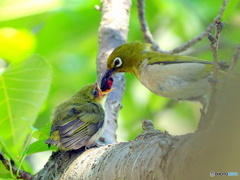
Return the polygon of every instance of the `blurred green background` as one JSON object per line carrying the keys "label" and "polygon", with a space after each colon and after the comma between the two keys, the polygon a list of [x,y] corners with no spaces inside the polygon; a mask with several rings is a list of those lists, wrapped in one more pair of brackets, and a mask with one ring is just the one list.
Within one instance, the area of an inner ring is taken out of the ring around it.
{"label": "blurred green background", "polygon": [[[5,62],[22,62],[32,54],[39,54],[52,66],[53,74],[53,78],[50,91],[47,99],[44,103],[33,127],[40,128],[50,122],[51,111],[55,106],[68,99],[83,86],[96,80],[96,58],[98,47],[98,30],[101,18],[101,12],[94,9],[94,5],[100,5],[99,0],[0,0],[0,71]],[[157,129],[164,130],[177,135],[195,131],[198,121],[200,104],[189,102],[179,102],[154,95],[141,85],[133,75],[126,74],[127,83],[123,101],[123,107],[119,115],[117,136],[119,141],[125,141],[134,139],[141,131],[141,119],[151,119]],[[184,43],[202,32],[212,21],[216,16],[222,3],[222,0],[213,0],[209,1],[203,0],[171,0],[167,1],[155,0],[146,0],[146,17],[152,32],[155,39],[164,50],[170,50]],[[222,19],[226,25],[221,34],[219,49],[219,59],[229,61],[240,41],[240,4],[239,0],[231,0]],[[137,13],[136,1],[133,1],[131,12],[128,41],[144,41],[140,30]],[[208,40],[205,38],[201,42],[181,54],[194,56],[211,61],[212,56]],[[47,156],[42,153],[35,156],[29,157],[28,160],[34,164],[40,164],[40,167],[34,167],[33,172],[38,171],[47,159],[50,153]],[[39,159],[46,159],[41,164]]]}

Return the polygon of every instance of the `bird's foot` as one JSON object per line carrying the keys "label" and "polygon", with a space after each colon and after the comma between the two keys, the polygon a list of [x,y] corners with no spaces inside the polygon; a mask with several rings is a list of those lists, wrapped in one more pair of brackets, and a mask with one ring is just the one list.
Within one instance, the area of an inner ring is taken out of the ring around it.
{"label": "bird's foot", "polygon": [[202,108],[200,110],[201,114],[206,112],[207,107],[208,103],[207,99],[206,98],[202,96],[197,96],[199,97],[195,97],[187,100],[194,101],[198,101],[202,106]]}
{"label": "bird's foot", "polygon": [[228,66],[227,63],[228,62],[221,60],[217,63],[219,63],[220,68],[225,69],[229,68],[229,64]]}
{"label": "bird's foot", "polygon": [[97,143],[98,142],[94,142],[85,146],[85,150],[87,150],[95,147],[99,147],[103,146]]}
{"label": "bird's foot", "polygon": [[204,116],[202,117],[206,116],[205,108],[201,108],[200,110],[201,116]]}
{"label": "bird's foot", "polygon": [[208,78],[208,82],[214,84],[220,83],[221,81],[212,77],[212,76],[211,74]]}

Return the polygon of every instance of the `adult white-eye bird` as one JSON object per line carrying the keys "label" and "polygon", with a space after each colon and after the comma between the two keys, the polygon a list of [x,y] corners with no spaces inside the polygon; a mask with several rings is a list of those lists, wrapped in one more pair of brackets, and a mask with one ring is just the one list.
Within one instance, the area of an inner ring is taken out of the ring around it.
{"label": "adult white-eye bird", "polygon": [[[44,142],[50,145],[54,145],[58,147],[60,151],[64,151],[75,150],[80,148],[84,146],[89,146],[97,140],[98,140],[104,128],[105,122],[104,120],[105,116],[104,110],[101,104],[100,104],[102,99],[107,93],[101,91],[97,84],[91,84],[86,86],[85,86],[67,101],[57,106],[53,114],[53,123],[50,134],[50,138]],[[109,87],[108,91],[112,87]]]}
{"label": "adult white-eye bird", "polygon": [[[201,102],[206,107],[206,102],[202,95],[208,93],[211,89],[211,83],[208,78],[211,77],[212,72],[214,68],[212,62],[207,61],[199,59],[194,57],[179,55],[166,54],[154,51],[151,48],[151,44],[136,42],[132,43],[127,43],[119,46],[112,52],[108,58],[107,63],[107,70],[102,79],[101,83],[101,87],[103,90],[106,83],[113,74],[120,72],[125,72],[134,74],[144,86],[157,95],[173,99],[184,100],[196,100]],[[227,68],[227,66],[222,66],[221,69]],[[224,71],[220,70],[220,74]]]}

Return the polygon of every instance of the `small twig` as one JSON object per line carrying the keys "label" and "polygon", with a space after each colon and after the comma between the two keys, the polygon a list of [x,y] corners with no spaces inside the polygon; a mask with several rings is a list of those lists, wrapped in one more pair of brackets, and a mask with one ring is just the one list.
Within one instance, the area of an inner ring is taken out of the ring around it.
{"label": "small twig", "polygon": [[210,79],[209,79],[211,82],[212,86],[212,90],[214,93],[216,89],[216,85],[218,80],[218,72],[219,68],[218,59],[218,43],[217,39],[213,38],[213,37],[209,32],[208,39],[209,39],[211,43],[211,47],[213,56],[213,66],[214,66],[212,75]]}
{"label": "small twig", "polygon": [[211,80],[212,90],[206,115],[205,112],[201,112],[201,116],[199,125],[199,129],[201,129],[205,128],[209,126],[215,114],[217,107],[216,108],[217,94],[218,75],[219,70],[218,53],[218,48],[220,32],[221,32],[224,26],[224,23],[217,21],[215,22],[216,26],[215,36],[211,35],[213,34],[208,33],[208,37],[212,51],[213,57],[213,70],[212,77],[208,78],[210,82]]}
{"label": "small twig", "polygon": [[216,22],[218,22],[221,18],[226,8],[228,1],[229,0],[224,0],[222,5],[217,15],[214,19],[212,23],[199,35],[195,37],[189,41],[182,45],[170,51],[166,51],[163,53],[166,53],[173,54],[182,52],[186,50],[190,47],[191,47],[197,43],[197,42],[201,41],[204,37],[208,35],[211,30],[215,27]]}
{"label": "small twig", "polygon": [[239,59],[240,55],[240,45],[238,45],[237,50],[232,59],[230,65],[227,76],[227,80],[229,80],[231,78],[233,70],[237,63]]}
{"label": "small twig", "polygon": [[207,36],[210,31],[215,27],[215,23],[219,21],[221,18],[225,10],[227,4],[229,0],[224,0],[222,5],[217,15],[214,19],[212,23],[199,35],[190,40],[184,44],[172,50],[168,51],[163,51],[154,40],[152,35],[149,29],[149,27],[145,18],[144,4],[144,0],[138,0],[138,13],[142,31],[146,42],[153,44],[153,49],[160,52],[169,54],[173,54],[182,52],[186,50],[194,45],[198,42],[202,40],[205,36]]}
{"label": "small twig", "polygon": [[[102,74],[106,72],[107,64],[107,59],[111,52],[117,47],[122,44],[126,43],[127,39],[128,30],[129,22],[131,2],[130,0],[117,0],[113,1],[105,0],[101,0],[101,8],[102,16],[100,25],[98,33],[99,41],[99,49],[97,57],[97,65],[98,77],[101,78]],[[125,79],[123,73],[118,73],[113,76],[114,81],[113,86],[114,90],[108,94],[105,104],[105,113],[107,122],[107,126],[104,131],[101,137],[103,138],[106,144],[111,144],[117,142],[116,135],[117,125],[118,113],[121,108],[121,104],[123,95],[125,88]]]}
{"label": "small twig", "polygon": [[141,27],[141,29],[143,33],[145,41],[149,43],[153,44],[153,50],[160,52],[163,52],[159,46],[155,41],[151,33],[147,22],[145,16],[145,9],[144,0],[138,0],[138,15]]}
{"label": "small twig", "polygon": [[[12,171],[12,173],[18,177],[16,178],[19,179],[23,179],[27,180],[32,178],[33,176],[29,173],[22,170],[19,171],[17,167],[15,166],[13,161],[11,159],[10,162],[6,159],[4,157],[2,153],[0,153],[0,160],[7,170]],[[17,171],[19,173],[18,176],[17,175]]]}
{"label": "small twig", "polygon": [[224,26],[224,23],[222,22],[216,21],[216,30],[214,40],[213,40],[211,36],[210,38],[210,34],[209,32],[209,36],[208,36],[211,43],[211,47],[213,54],[213,66],[214,64],[213,74],[212,78],[213,78],[212,86],[212,90],[215,91],[216,91],[216,87],[218,79],[219,64],[218,59],[218,51],[219,39],[220,33],[222,30]]}
{"label": "small twig", "polygon": [[213,65],[214,67],[212,77],[212,83],[211,81],[212,87],[212,95],[215,96],[217,88],[216,88],[218,81],[218,73],[219,69],[218,56],[218,51],[219,39],[220,33],[222,30],[224,26],[224,23],[217,21],[216,22],[216,28],[215,37],[213,37],[209,32],[208,37],[208,38],[211,43],[211,47],[213,55]]}

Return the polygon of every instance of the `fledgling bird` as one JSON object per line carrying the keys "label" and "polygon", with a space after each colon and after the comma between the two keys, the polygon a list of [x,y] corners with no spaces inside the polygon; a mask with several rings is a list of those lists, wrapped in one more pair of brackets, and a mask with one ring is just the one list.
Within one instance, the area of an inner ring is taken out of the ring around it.
{"label": "fledgling bird", "polygon": [[[125,72],[134,74],[144,86],[154,93],[160,96],[166,97],[171,99],[195,101],[200,101],[203,105],[204,110],[207,102],[203,96],[211,90],[211,82],[208,80],[211,76],[214,67],[212,62],[207,61],[199,59],[194,57],[179,55],[166,54],[155,51],[151,49],[152,44],[136,42],[131,43],[127,43],[119,46],[112,52],[108,58],[107,63],[107,70],[104,75],[101,82],[101,88],[104,88],[110,77],[114,74],[120,72]],[[228,68],[227,64],[221,66],[220,75],[224,73],[224,69]]]}
{"label": "fledgling bird", "polygon": [[111,87],[107,87],[106,91],[103,93],[97,84],[91,84],[86,86],[85,86],[67,101],[57,106],[53,114],[53,123],[50,134],[50,138],[44,142],[50,146],[53,145],[58,147],[59,151],[64,151],[75,150],[80,148],[84,146],[89,146],[97,140],[98,140],[103,131],[104,127],[106,123],[104,120],[105,116],[104,110],[101,104],[101,101],[106,94],[110,91]]}

